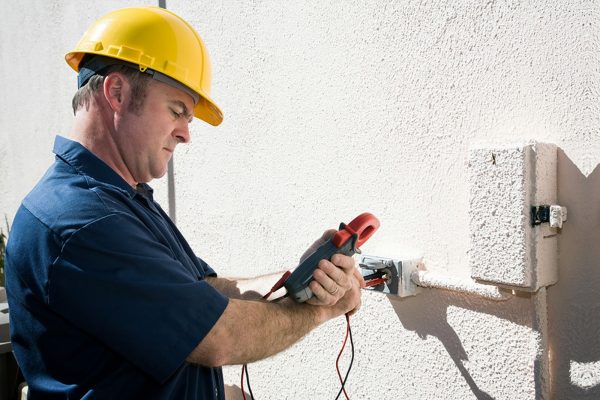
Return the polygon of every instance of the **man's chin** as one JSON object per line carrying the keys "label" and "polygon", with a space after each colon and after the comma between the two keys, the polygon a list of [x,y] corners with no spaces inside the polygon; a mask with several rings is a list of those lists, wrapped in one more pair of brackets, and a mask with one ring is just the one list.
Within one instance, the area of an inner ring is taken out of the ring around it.
{"label": "man's chin", "polygon": [[166,168],[165,170],[154,174],[151,175],[153,176],[147,176],[139,179],[138,182],[139,183],[149,184],[150,182],[154,180],[163,178],[166,174],[167,172]]}
{"label": "man's chin", "polygon": [[153,177],[153,179],[160,179],[164,177],[167,174],[168,170],[166,167],[164,170],[159,172],[158,174]]}

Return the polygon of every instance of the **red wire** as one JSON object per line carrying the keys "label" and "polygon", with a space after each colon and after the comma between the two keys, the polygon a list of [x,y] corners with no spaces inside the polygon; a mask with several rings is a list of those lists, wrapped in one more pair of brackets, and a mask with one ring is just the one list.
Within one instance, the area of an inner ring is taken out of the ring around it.
{"label": "red wire", "polygon": [[[350,318],[348,314],[345,314],[346,318],[347,324],[345,337],[340,351],[336,360],[336,368],[337,372],[342,388],[346,400],[350,400],[344,386],[344,381],[341,374],[339,367],[339,362],[344,350],[349,336],[350,324]],[[263,296],[263,299],[267,299],[270,295],[283,286],[283,284],[291,274],[288,270],[273,287],[270,292]],[[244,381],[245,371],[244,366],[242,366],[241,381],[241,389],[242,395],[244,400],[248,400],[246,398],[244,387]],[[385,283],[385,281],[381,278],[368,281],[372,286]]]}
{"label": "red wire", "polygon": [[280,289],[284,284],[287,280],[287,278],[291,275],[291,271],[286,271],[281,277],[275,284],[268,293],[261,297],[265,300],[269,298],[271,294]]}
{"label": "red wire", "polygon": [[[342,386],[344,385],[343,379],[339,368],[339,361],[342,355],[345,348],[349,333],[350,322],[350,318],[348,314],[346,314],[346,318],[347,322],[346,332],[342,347],[340,351],[336,360],[336,368],[339,379]],[[343,387],[343,391],[344,395],[347,400],[349,400],[349,396],[346,392],[345,387]]]}
{"label": "red wire", "polygon": [[386,283],[386,280],[382,278],[375,278],[365,282],[365,287],[369,287],[374,286],[381,285]]}
{"label": "red wire", "polygon": [[248,400],[246,398],[244,387],[244,375],[245,375],[244,371],[244,367],[242,365],[241,382],[241,389],[242,395],[244,400]]}
{"label": "red wire", "polygon": [[[291,272],[290,271],[286,271],[270,290],[269,292],[262,297],[265,300],[269,298],[269,296],[279,289],[283,286],[287,279],[291,274]],[[242,367],[241,380],[241,388],[243,399],[246,400],[246,395],[244,389],[244,388],[245,363]]]}

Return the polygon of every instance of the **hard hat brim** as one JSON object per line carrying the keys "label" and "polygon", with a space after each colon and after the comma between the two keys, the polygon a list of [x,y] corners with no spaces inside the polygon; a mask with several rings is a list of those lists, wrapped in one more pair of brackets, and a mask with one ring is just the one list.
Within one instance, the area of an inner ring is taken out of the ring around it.
{"label": "hard hat brim", "polygon": [[207,96],[200,93],[200,98],[194,109],[194,116],[214,126],[217,126],[221,124],[223,120],[223,113],[215,103]]}

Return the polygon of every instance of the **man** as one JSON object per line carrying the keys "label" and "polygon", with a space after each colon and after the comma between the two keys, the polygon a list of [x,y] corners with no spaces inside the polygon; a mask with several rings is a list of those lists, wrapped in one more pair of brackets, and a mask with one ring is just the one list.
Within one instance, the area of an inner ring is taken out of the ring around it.
{"label": "man", "polygon": [[[353,312],[359,308],[361,279],[351,257],[338,255],[320,262],[310,286],[315,296],[305,305],[286,300],[275,304],[260,300],[280,275],[247,280],[218,278],[212,268],[194,254],[182,236],[152,197],[152,190],[146,183],[164,175],[177,144],[190,142],[189,124],[194,116],[216,126],[222,121],[222,113],[210,97],[210,66],[204,45],[195,31],[183,19],[161,8],[143,7],[115,11],[95,22],[66,60],[78,73],[79,89],[73,100],[75,116],[70,139],[57,136],[54,149],[56,160],[22,204],[15,217],[7,249],[7,283],[13,349],[27,381],[31,398],[66,399],[224,399],[221,365],[253,362],[280,352],[326,320]],[[328,237],[328,232],[314,246]]]}

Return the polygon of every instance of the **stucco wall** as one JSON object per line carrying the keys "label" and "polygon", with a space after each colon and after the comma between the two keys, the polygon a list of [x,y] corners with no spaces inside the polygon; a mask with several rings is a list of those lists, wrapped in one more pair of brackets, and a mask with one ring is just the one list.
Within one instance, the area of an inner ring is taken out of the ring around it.
{"label": "stucco wall", "polygon": [[[600,123],[598,105],[598,7],[593,1],[477,1],[439,2],[399,1],[324,2],[228,1],[203,2],[168,0],[167,7],[189,20],[204,38],[213,60],[213,97],[225,112],[225,122],[216,128],[194,121],[192,143],[179,149],[175,161],[178,224],[196,251],[224,275],[249,276],[294,267],[301,252],[324,230],[367,210],[378,216],[383,226],[364,247],[366,253],[410,258],[422,256],[428,269],[467,279],[469,242],[467,150],[472,143],[528,139],[554,143],[559,147],[558,180],[559,202],[569,208],[569,218],[559,238],[559,283],[534,295],[518,293],[504,303],[428,288],[414,298],[396,299],[365,292],[363,307],[352,321],[357,354],[348,387],[352,399],[477,399],[596,398],[600,396],[600,305],[596,289],[600,282],[598,232]],[[68,131],[75,78],[62,59],[90,22],[106,11],[131,2],[43,2],[1,2],[0,57],[0,211],[12,216],[20,200],[48,165],[53,134]],[[338,388],[334,362],[343,337],[343,320],[330,322],[285,353],[249,366],[256,398],[334,398]],[[227,383],[238,384],[239,367],[225,368]],[[159,199],[166,199],[164,182],[158,182]]]}
{"label": "stucco wall", "polygon": [[[55,134],[68,135],[72,116],[71,100],[77,89],[76,75],[64,61],[64,54],[74,47],[85,30],[95,19],[113,9],[132,4],[132,2],[117,0],[92,2],[27,0],[17,2],[5,1],[0,2],[0,122],[0,217],[4,220],[4,213],[11,220],[23,198],[42,175],[54,158],[52,151]],[[155,1],[144,0],[135,4],[157,5]],[[162,181],[158,186],[166,186]]]}

